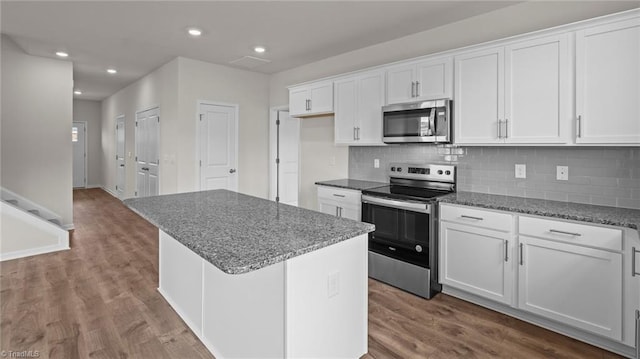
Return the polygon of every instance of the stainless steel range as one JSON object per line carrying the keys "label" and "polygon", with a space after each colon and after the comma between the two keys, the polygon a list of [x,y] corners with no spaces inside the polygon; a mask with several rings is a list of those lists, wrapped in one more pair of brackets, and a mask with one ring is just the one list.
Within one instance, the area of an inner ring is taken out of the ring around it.
{"label": "stainless steel range", "polygon": [[436,197],[455,192],[456,172],[455,166],[435,164],[391,163],[388,169],[390,185],[362,191],[362,220],[376,225],[376,230],[369,234],[369,276],[425,298],[430,298],[441,290],[437,274],[437,227],[436,214],[437,208]]}

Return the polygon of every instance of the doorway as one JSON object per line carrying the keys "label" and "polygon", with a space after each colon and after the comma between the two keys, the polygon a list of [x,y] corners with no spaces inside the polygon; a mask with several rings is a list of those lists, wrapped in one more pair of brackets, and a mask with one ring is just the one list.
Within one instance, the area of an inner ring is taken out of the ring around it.
{"label": "doorway", "polygon": [[73,160],[73,188],[82,188],[86,187],[86,180],[87,160],[86,151],[87,147],[86,138],[86,122],[73,122],[72,125]]}
{"label": "doorway", "polygon": [[136,165],[136,189],[135,196],[140,197],[159,195],[159,148],[160,128],[159,124],[160,120],[159,113],[159,108],[155,107],[147,110],[141,111],[136,113],[135,131]]}
{"label": "doorway", "polygon": [[200,190],[227,189],[233,191],[237,191],[238,176],[237,169],[238,135],[238,106],[234,105],[199,102],[199,157],[200,179]]}
{"label": "doorway", "polygon": [[279,202],[295,206],[298,206],[299,176],[299,154],[300,132],[300,119],[289,116],[289,110],[285,107],[273,108],[270,115],[270,155],[269,159],[270,167],[270,199],[275,200],[278,195]]}
{"label": "doorway", "polygon": [[116,118],[116,188],[116,193],[118,198],[123,199],[125,191],[125,180],[126,176],[125,157],[125,119],[124,114]]}

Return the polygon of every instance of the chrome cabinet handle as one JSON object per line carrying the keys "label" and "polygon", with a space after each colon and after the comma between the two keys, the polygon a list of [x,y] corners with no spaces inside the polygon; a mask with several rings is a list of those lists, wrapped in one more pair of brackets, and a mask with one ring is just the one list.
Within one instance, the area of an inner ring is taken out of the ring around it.
{"label": "chrome cabinet handle", "polygon": [[560,234],[572,236],[581,236],[581,234],[580,233],[568,232],[559,230],[551,229],[550,228],[549,232],[557,234]]}
{"label": "chrome cabinet handle", "polygon": [[482,217],[478,217],[465,215],[461,215],[461,218],[473,219],[474,220],[482,221],[483,219]]}
{"label": "chrome cabinet handle", "polygon": [[340,197],[345,197],[345,195],[337,194],[333,194],[333,196]]}
{"label": "chrome cabinet handle", "polygon": [[420,95],[420,86],[419,88],[420,82],[418,81],[415,82],[416,86],[415,84],[416,92],[416,97],[419,97]]}
{"label": "chrome cabinet handle", "polygon": [[313,110],[312,109],[312,99],[307,100],[309,101],[309,111]]}
{"label": "chrome cabinet handle", "polygon": [[632,277],[633,277],[640,274],[636,269],[636,253],[640,253],[640,250],[637,250],[636,247],[632,247],[632,258],[631,262],[632,270]]}
{"label": "chrome cabinet handle", "polygon": [[343,208],[341,207],[339,207],[339,217],[341,217],[342,219],[343,215]]}
{"label": "chrome cabinet handle", "polygon": [[509,133],[508,132],[508,119],[506,119],[504,120],[505,126],[505,133],[504,138],[508,138]]}
{"label": "chrome cabinet handle", "polygon": [[147,167],[142,167],[141,170],[145,171],[149,171],[149,168]]}
{"label": "chrome cabinet handle", "polygon": [[509,242],[508,240],[505,240],[505,246],[504,261],[507,262],[508,262],[509,258],[508,254]]}
{"label": "chrome cabinet handle", "polygon": [[519,245],[520,259],[520,263],[519,263],[522,267],[523,263],[523,243],[520,243]]}
{"label": "chrome cabinet handle", "polygon": [[576,134],[577,138],[580,138],[581,136],[581,115],[578,115],[576,122]]}
{"label": "chrome cabinet handle", "polygon": [[502,138],[501,133],[501,125],[502,121],[499,119],[497,121],[497,138],[500,139]]}
{"label": "chrome cabinet handle", "polygon": [[355,139],[360,140],[360,127],[356,127],[357,131],[356,129],[357,138]]}
{"label": "chrome cabinet handle", "polygon": [[357,140],[356,129],[356,127],[354,127],[353,130],[353,139],[356,140]]}
{"label": "chrome cabinet handle", "polygon": [[412,81],[411,86],[411,96],[412,98],[415,97],[415,82]]}
{"label": "chrome cabinet handle", "polygon": [[335,211],[336,212],[335,215],[337,217],[339,217],[339,208],[340,207],[336,206]]}

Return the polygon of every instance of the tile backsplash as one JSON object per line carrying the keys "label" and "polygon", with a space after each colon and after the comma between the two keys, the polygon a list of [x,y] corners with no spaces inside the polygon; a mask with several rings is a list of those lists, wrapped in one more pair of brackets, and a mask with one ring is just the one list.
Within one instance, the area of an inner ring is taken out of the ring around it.
{"label": "tile backsplash", "polygon": [[[349,147],[349,178],[384,182],[388,181],[386,169],[389,162],[433,162],[457,164],[458,191],[468,191],[601,205],[640,209],[640,148],[636,147],[488,147],[461,147],[446,145],[405,144],[380,147]],[[556,180],[556,166],[568,166],[568,181]],[[526,164],[526,179],[515,178],[515,164]],[[380,168],[374,168],[374,159],[380,159]]]}

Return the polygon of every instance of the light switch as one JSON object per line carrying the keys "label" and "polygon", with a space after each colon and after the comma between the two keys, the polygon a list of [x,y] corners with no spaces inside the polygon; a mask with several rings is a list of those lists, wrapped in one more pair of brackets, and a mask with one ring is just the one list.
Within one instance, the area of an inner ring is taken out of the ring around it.
{"label": "light switch", "polygon": [[524,164],[515,164],[515,178],[526,178],[526,165]]}
{"label": "light switch", "polygon": [[374,168],[378,168],[380,167],[380,163],[379,159],[374,159]]}

